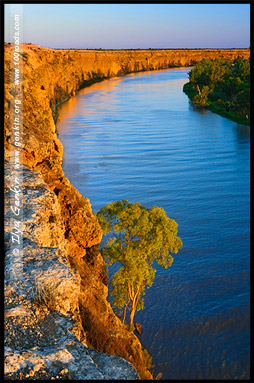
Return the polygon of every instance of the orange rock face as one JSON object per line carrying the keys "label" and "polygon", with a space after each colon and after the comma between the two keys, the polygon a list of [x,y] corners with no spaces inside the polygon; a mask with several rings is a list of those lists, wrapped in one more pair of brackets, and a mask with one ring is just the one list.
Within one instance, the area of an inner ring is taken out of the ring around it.
{"label": "orange rock face", "polygon": [[[81,280],[80,310],[84,328],[88,335],[91,345],[102,351],[125,357],[135,366],[143,379],[153,377],[146,369],[140,343],[134,334],[127,331],[116,316],[106,299],[108,293],[105,266],[100,253],[92,247],[100,243],[102,236],[102,231],[92,211],[89,200],[83,197],[64,175],[62,168],[63,147],[57,136],[55,125],[57,114],[57,105],[67,100],[81,88],[93,82],[133,72],[163,69],[184,66],[192,66],[203,58],[215,59],[224,57],[232,60],[238,56],[249,58],[250,54],[249,49],[238,49],[218,50],[214,49],[194,50],[124,50],[120,51],[84,50],[58,50],[42,48],[35,45],[22,45],[23,65],[23,163],[40,172],[47,185],[56,195],[60,204],[65,230],[65,237],[69,243],[69,260],[73,267],[78,270]],[[10,91],[10,84],[9,80],[11,51],[10,45],[5,45],[5,149],[7,159],[11,148],[10,105],[14,98]],[[106,337],[105,344],[100,344],[100,340],[94,336],[100,333]]]}

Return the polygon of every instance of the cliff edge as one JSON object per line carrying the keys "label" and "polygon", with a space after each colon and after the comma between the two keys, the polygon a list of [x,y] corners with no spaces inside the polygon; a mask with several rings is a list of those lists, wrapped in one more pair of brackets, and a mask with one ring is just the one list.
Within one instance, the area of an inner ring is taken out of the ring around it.
{"label": "cliff edge", "polygon": [[24,165],[19,170],[23,178],[22,190],[23,198],[21,202],[24,206],[23,217],[23,258],[12,252],[9,245],[12,233],[10,224],[11,208],[15,203],[10,193],[11,183],[11,168],[9,162],[6,162],[5,173],[5,185],[6,199],[9,203],[5,206],[5,240],[6,246],[5,269],[5,379],[10,380],[32,379],[37,380],[62,379],[75,380],[89,380],[140,379],[133,366],[124,359],[106,354],[102,354],[88,347],[80,316],[79,299],[81,292],[81,279],[77,271],[71,268],[68,259],[68,242],[65,238],[65,230],[60,207],[56,195],[49,189],[39,173]]}
{"label": "cliff edge", "polygon": [[[108,290],[108,279],[104,263],[97,246],[102,239],[102,231],[92,211],[89,200],[83,197],[64,175],[62,168],[63,147],[57,136],[55,124],[57,117],[57,106],[77,93],[79,89],[96,81],[133,72],[193,65],[203,58],[213,58],[226,57],[232,60],[238,56],[249,57],[249,50],[135,50],[117,51],[63,50],[47,49],[28,44],[22,46],[20,53],[23,63],[23,164],[19,167],[23,175],[24,241],[22,279],[15,281],[11,276],[13,268],[17,266],[14,255],[8,247],[10,236],[8,202],[6,206],[6,259],[5,263],[6,337],[6,359],[5,370],[7,379],[25,379],[27,374],[32,380],[50,376],[71,379],[139,379],[137,373],[129,363],[115,356],[124,358],[134,366],[142,379],[153,379],[148,369],[145,354],[137,337],[127,329],[113,311],[107,300]],[[9,183],[11,141],[10,106],[16,97],[10,90],[10,72],[11,46],[5,45],[5,146],[6,172],[5,181],[7,202],[9,197]],[[48,291],[54,291],[53,297]]]}

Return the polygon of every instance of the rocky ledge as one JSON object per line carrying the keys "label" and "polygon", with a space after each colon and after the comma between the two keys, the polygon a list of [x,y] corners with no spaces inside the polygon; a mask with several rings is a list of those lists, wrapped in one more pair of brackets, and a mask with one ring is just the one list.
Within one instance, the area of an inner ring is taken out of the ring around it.
{"label": "rocky ledge", "polygon": [[56,196],[47,186],[39,172],[31,170],[28,166],[21,167],[19,171],[23,177],[22,198],[21,203],[24,207],[23,212],[23,255],[16,256],[10,249],[11,224],[11,206],[15,205],[10,194],[11,183],[10,179],[11,173],[8,161],[5,170],[6,203],[5,208],[5,241],[6,245],[5,276],[5,378],[10,380],[31,379],[41,380],[54,379],[91,380],[139,379],[137,372],[131,364],[122,358],[100,353],[88,347],[86,343],[86,336],[81,323],[79,309],[80,283],[81,277],[70,266],[68,259],[68,243],[64,235],[65,231],[59,203]]}

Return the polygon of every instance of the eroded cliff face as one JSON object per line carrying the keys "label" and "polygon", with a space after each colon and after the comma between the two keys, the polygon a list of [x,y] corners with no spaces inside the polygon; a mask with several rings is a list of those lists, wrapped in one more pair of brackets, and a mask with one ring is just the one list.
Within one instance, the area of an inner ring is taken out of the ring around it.
{"label": "eroded cliff face", "polygon": [[121,358],[99,353],[88,347],[86,336],[81,321],[79,300],[81,293],[81,278],[78,272],[71,268],[68,258],[69,243],[65,238],[65,229],[60,206],[55,193],[51,191],[43,180],[40,173],[24,165],[19,170],[17,176],[23,178],[22,187],[23,223],[23,253],[22,257],[12,251],[10,238],[12,234],[11,215],[11,208],[14,204],[15,197],[9,192],[12,186],[11,175],[12,171],[9,162],[6,162],[5,173],[6,204],[5,209],[5,241],[6,245],[5,268],[5,378],[10,380],[31,379],[37,380],[64,379],[78,380],[117,379],[139,379],[138,374],[130,363]]}
{"label": "eroded cliff face", "polygon": [[[38,171],[48,190],[52,195],[52,202],[57,201],[59,219],[53,222],[49,218],[50,224],[47,228],[48,232],[28,226],[27,236],[36,234],[40,241],[32,245],[25,254],[25,262],[35,258],[39,268],[47,263],[46,259],[53,257],[56,261],[64,251],[68,271],[75,279],[73,291],[69,297],[73,302],[72,315],[77,324],[75,332],[80,342],[93,347],[100,351],[124,357],[134,365],[143,379],[151,379],[152,376],[147,369],[142,347],[137,337],[128,331],[115,314],[107,301],[108,283],[104,262],[97,248],[102,238],[102,231],[92,211],[89,200],[81,195],[63,174],[62,166],[63,147],[57,136],[55,122],[57,115],[57,105],[76,94],[79,89],[95,81],[111,77],[144,70],[154,70],[180,66],[189,66],[204,58],[218,58],[225,57],[232,59],[240,55],[248,59],[250,50],[151,50],[101,51],[79,50],[60,50],[46,49],[32,45],[23,45],[23,161],[27,171]],[[9,75],[10,71],[10,47],[6,44],[5,55],[5,155],[8,160],[11,147],[10,105],[15,96],[10,93]],[[63,308],[58,304],[57,312],[63,316],[67,315]],[[24,206],[31,202],[26,198]],[[49,248],[59,249],[53,252]],[[33,311],[32,305],[27,308]],[[51,208],[45,206],[45,211]]]}

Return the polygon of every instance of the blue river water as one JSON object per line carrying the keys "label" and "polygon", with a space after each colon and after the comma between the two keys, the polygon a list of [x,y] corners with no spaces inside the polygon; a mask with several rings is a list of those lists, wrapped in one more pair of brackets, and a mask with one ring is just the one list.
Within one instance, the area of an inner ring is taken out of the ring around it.
{"label": "blue river water", "polygon": [[89,198],[94,212],[112,201],[126,199],[131,203],[138,202],[147,207],[158,206],[164,208],[168,216],[178,223],[178,234],[183,242],[183,247],[175,257],[172,267],[166,270],[158,266],[153,286],[146,292],[144,310],[136,313],[134,320],[142,324],[141,342],[153,358],[153,371],[155,376],[161,372],[163,379],[175,380],[228,379],[248,379],[250,375],[249,341],[250,261],[250,128],[233,122],[206,110],[200,111],[193,109],[182,90],[184,83],[188,81],[189,67],[129,75],[104,81],[82,90],[79,94],[61,106],[57,130],[65,152],[63,167],[65,174],[82,195]]}

